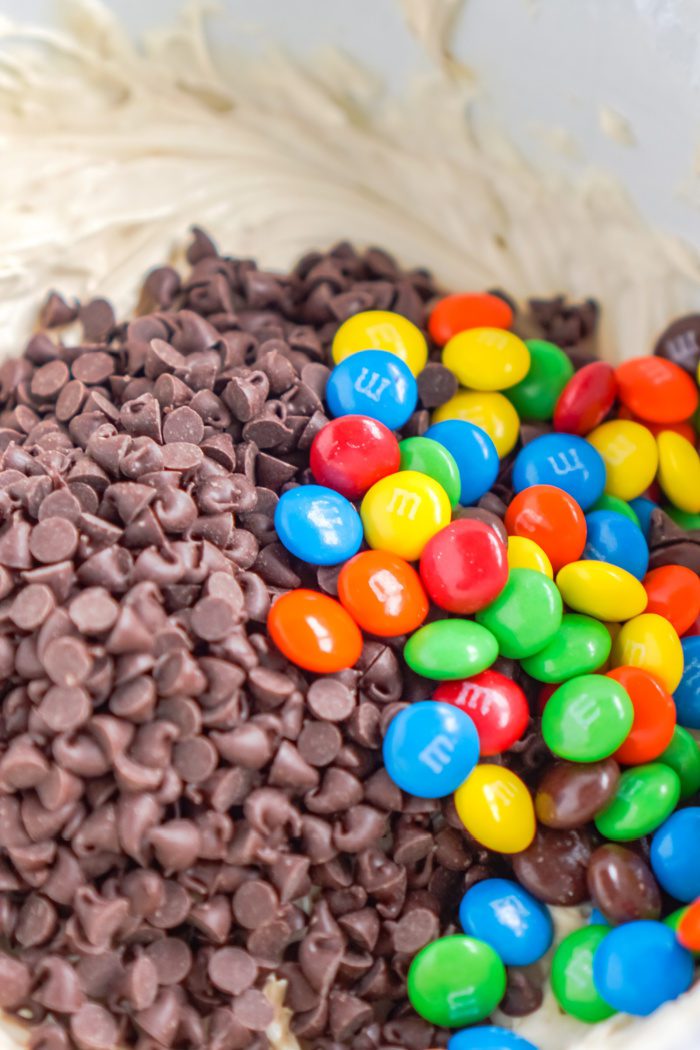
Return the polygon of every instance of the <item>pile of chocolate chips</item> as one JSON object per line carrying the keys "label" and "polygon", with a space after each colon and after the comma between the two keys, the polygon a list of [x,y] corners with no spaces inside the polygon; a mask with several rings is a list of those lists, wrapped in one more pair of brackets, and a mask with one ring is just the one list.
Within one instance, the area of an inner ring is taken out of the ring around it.
{"label": "pile of chocolate chips", "polygon": [[[407,798],[389,780],[381,765],[381,733],[402,704],[431,690],[400,665],[401,642],[367,642],[357,668],[316,680],[280,658],[265,632],[266,614],[275,596],[302,583],[334,593],[336,571],[298,564],[278,543],[273,526],[275,502],[286,487],[307,481],[309,444],[326,421],[323,399],[332,335],[346,317],[369,308],[394,309],[421,326],[437,289],[425,271],[403,271],[379,249],[358,253],[347,244],[305,257],[289,275],[263,273],[251,262],[221,257],[205,233],[195,231],[186,281],[167,265],[146,277],[137,317],[120,324],[104,299],[74,307],[52,294],[23,356],[0,368],[0,978],[0,1006],[31,1022],[33,1050],[198,1048],[264,1050],[273,1009],[263,991],[274,977],[285,981],[294,1034],[311,1050],[420,1050],[445,1044],[447,1036],[412,1013],[404,981],[411,958],[424,944],[456,928],[456,908],[465,887],[490,874],[508,874],[510,863],[470,842],[450,803]],[[514,862],[519,879],[551,903],[574,904],[587,898],[585,871],[594,842],[588,832],[542,830],[531,848]],[[540,332],[565,318],[572,353],[584,359],[596,310],[555,301],[521,322]],[[421,433],[432,409],[455,392],[452,374],[433,362],[419,378],[421,405],[404,433]],[[532,782],[548,759],[534,719],[524,739],[502,759]],[[538,1007],[542,990],[533,974],[512,970],[503,1009],[521,1015]],[[653,561],[700,549],[699,537],[682,534],[659,510]],[[510,488],[506,461],[496,491],[471,511],[498,526]],[[498,666],[519,679],[534,700],[536,688],[512,662]]]}

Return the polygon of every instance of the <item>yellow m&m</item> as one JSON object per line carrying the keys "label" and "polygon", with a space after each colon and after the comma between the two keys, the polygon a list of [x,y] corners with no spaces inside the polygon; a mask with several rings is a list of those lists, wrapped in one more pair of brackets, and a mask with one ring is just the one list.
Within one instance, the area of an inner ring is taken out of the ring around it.
{"label": "yellow m&m", "polygon": [[520,778],[507,768],[486,763],[476,766],[465,782],[455,792],[454,801],[457,812],[467,831],[481,844],[487,848],[504,853],[515,853],[526,849],[534,838],[536,823],[532,798],[526,786]]}
{"label": "yellow m&m", "polygon": [[440,484],[430,477],[416,471],[406,470],[386,476],[371,487],[363,499],[360,511],[366,539],[371,548],[393,552],[408,561],[418,560],[429,539],[451,521],[451,506],[448,496]]}
{"label": "yellow m&m", "polygon": [[658,679],[669,693],[673,694],[682,679],[684,662],[683,651],[679,637],[670,622],[660,615],[653,613],[646,613],[633,618],[623,625],[613,643],[610,661],[612,667],[629,666],[639,667]]}
{"label": "yellow m&m", "polygon": [[567,564],[557,574],[556,583],[566,604],[575,611],[586,614],[602,621],[624,621],[636,616],[645,610],[648,598],[641,582],[626,570],[610,563],[592,560],[582,560]]}
{"label": "yellow m&m", "polygon": [[602,424],[587,435],[587,439],[597,450],[605,461],[607,476],[605,492],[626,501],[639,497],[655,479],[658,463],[658,453],[655,438],[646,427],[636,422],[627,420],[614,420]]}
{"label": "yellow m&m", "polygon": [[333,340],[332,355],[334,361],[337,365],[347,357],[360,351],[371,349],[387,351],[394,354],[404,361],[415,376],[425,367],[428,354],[426,339],[417,326],[401,315],[390,311],[373,310],[359,313],[347,319],[338,329]]}
{"label": "yellow m&m", "polygon": [[525,568],[541,572],[553,579],[553,570],[551,562],[544,550],[530,538],[512,534],[508,539],[507,555],[509,569],[520,568]]}
{"label": "yellow m&m", "polygon": [[672,503],[681,510],[694,514],[700,513],[700,457],[691,443],[679,434],[669,430],[661,432],[657,438],[659,461],[659,482],[665,494]]}
{"label": "yellow m&m", "polygon": [[517,412],[505,396],[497,392],[490,392],[461,390],[433,413],[432,421],[436,423],[452,419],[460,419],[471,423],[486,431],[493,441],[500,458],[508,454],[514,447],[518,438],[520,422]]}
{"label": "yellow m&m", "polygon": [[498,328],[478,327],[459,333],[451,338],[444,347],[442,356],[443,364],[455,374],[462,385],[474,390],[485,391],[499,391],[515,385],[527,375],[530,367],[530,351],[524,342],[512,333]]}

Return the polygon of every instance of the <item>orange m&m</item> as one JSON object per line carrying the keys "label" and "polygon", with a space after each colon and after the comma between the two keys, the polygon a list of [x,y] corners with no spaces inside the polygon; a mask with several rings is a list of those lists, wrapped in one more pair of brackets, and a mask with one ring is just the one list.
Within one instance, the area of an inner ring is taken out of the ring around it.
{"label": "orange m&m", "polygon": [[616,367],[615,375],[618,386],[618,395],[623,404],[641,419],[654,423],[675,423],[688,420],[698,407],[698,388],[689,374],[678,365],[668,359],[652,356],[631,358]]}
{"label": "orange m&m", "polygon": [[666,565],[654,569],[647,573],[642,582],[648,596],[646,612],[660,615],[669,621],[679,635],[685,634],[692,626],[700,613],[700,578],[692,569],[681,565]]}
{"label": "orange m&m", "polygon": [[504,521],[509,535],[523,536],[533,540],[547,554],[555,573],[563,566],[579,559],[585,547],[587,530],[584,513],[575,499],[562,489],[549,485],[534,485],[523,490],[513,498],[506,513]]}
{"label": "orange m&m", "polygon": [[667,748],[670,743],[676,723],[676,711],[673,699],[656,678],[643,669],[632,666],[621,666],[607,672],[607,676],[618,682],[630,697],[634,711],[634,719],[629,735],[613,755],[622,764],[635,765],[653,761]]}
{"label": "orange m&m", "polygon": [[462,293],[449,295],[439,301],[434,307],[430,315],[428,326],[429,333],[434,342],[441,346],[448,342],[455,334],[477,327],[509,328],[513,320],[513,310],[507,302],[498,296],[487,293]]}
{"label": "orange m&m", "polygon": [[676,930],[677,938],[681,945],[687,949],[694,952],[700,951],[700,897],[694,901],[686,908],[679,921]]}
{"label": "orange m&m", "polygon": [[284,656],[303,669],[318,673],[334,673],[353,666],[360,657],[362,646],[362,636],[360,630],[342,605],[327,595],[306,589],[301,588],[287,592],[277,599],[269,612],[267,623],[268,632],[274,643]]}
{"label": "orange m&m", "polygon": [[344,565],[338,577],[338,593],[342,605],[361,628],[369,633],[382,637],[393,637],[412,632],[422,624],[428,612],[429,604],[425,590],[418,574],[409,563],[397,555],[385,551],[369,550],[357,554]]}

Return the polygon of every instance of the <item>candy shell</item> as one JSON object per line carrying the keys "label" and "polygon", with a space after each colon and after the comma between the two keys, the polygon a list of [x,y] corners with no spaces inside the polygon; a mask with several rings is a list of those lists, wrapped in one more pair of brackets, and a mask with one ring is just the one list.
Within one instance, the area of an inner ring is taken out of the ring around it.
{"label": "candy shell", "polygon": [[322,674],[331,674],[353,666],[359,658],[362,648],[362,636],[357,626],[340,604],[329,596],[306,589],[296,589],[285,593],[275,601],[268,616],[267,627],[270,636],[277,647],[290,661],[307,670]]}
{"label": "candy shell", "polygon": [[420,561],[420,575],[427,592],[434,603],[450,612],[462,615],[471,614],[491,603],[502,592],[508,578],[507,550],[495,532],[484,522],[473,519],[461,519],[453,522],[434,535],[425,546]]}
{"label": "candy shell", "polygon": [[413,375],[417,375],[425,366],[427,359],[427,343],[420,329],[405,317],[393,312],[382,310],[370,310],[353,315],[340,325],[333,339],[332,350],[333,361],[337,365],[353,354],[371,349],[385,351],[395,355],[408,366]]}

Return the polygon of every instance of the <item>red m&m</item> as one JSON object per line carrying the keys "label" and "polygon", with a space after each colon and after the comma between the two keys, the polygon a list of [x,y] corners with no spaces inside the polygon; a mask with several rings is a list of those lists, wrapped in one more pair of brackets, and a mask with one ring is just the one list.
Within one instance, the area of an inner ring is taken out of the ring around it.
{"label": "red m&m", "polygon": [[481,756],[490,756],[502,753],[512,746],[523,734],[527,726],[530,714],[527,700],[521,687],[513,680],[494,670],[487,670],[467,679],[442,683],[433,694],[433,700],[446,702],[458,707],[470,716],[478,731]]}
{"label": "red m&m", "polygon": [[339,417],[327,423],[314,438],[310,451],[310,468],[317,482],[338,492],[350,500],[358,500],[378,481],[386,476],[399,470],[400,456],[398,441],[392,432],[381,422],[362,415],[348,415]]}
{"label": "red m&m", "polygon": [[483,608],[495,599],[505,586],[508,576],[507,549],[493,529],[484,522],[474,518],[466,518],[454,521],[441,530],[427,542],[420,560],[420,576],[431,599],[442,608],[457,614],[470,614]]}
{"label": "red m&m", "polygon": [[572,376],[562,391],[555,407],[553,419],[553,426],[556,431],[585,436],[603,421],[614,403],[617,390],[617,384],[613,367],[605,362],[597,361],[583,367]]}

